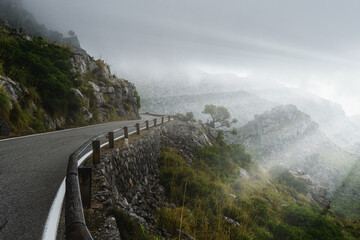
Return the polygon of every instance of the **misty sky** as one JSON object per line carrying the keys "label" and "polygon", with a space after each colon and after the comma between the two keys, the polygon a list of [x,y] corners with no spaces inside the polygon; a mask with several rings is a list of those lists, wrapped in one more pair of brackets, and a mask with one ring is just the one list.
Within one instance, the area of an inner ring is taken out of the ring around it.
{"label": "misty sky", "polygon": [[55,30],[65,33],[71,28],[76,32],[84,49],[97,58],[102,57],[121,76],[131,79],[160,77],[170,72],[193,71],[201,70],[211,73],[231,73],[267,82],[278,82],[290,87],[299,87],[341,104],[348,115],[360,114],[360,0],[318,0],[306,1],[284,0],[220,0],[130,0],[126,1],[118,0],[24,0],[24,6],[34,14],[38,21]]}

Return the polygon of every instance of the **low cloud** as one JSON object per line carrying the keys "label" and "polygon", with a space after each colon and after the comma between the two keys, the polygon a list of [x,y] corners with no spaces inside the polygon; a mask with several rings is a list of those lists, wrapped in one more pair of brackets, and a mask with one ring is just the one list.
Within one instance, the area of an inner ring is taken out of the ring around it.
{"label": "low cloud", "polygon": [[95,0],[26,0],[23,5],[36,16],[39,22],[43,23],[48,27],[65,33],[71,28],[77,33],[82,45],[91,55],[105,59],[117,73],[126,75],[128,79],[146,77],[155,78],[182,71],[195,72],[199,70],[210,69],[242,75],[249,75],[254,79],[265,81],[279,82],[305,89],[340,103],[348,114],[360,114],[360,99],[354,89],[359,89],[360,28],[358,28],[360,2],[356,1],[339,2],[334,0],[306,1],[290,1],[286,0],[262,1],[229,0],[225,1],[201,0],[196,1],[188,0],[181,1],[147,0],[130,1],[116,0],[99,1]]}

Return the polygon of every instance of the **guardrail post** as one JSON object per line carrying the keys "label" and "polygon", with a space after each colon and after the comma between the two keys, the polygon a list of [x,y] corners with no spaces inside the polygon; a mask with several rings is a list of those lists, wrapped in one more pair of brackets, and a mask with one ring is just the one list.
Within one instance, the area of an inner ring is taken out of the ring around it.
{"label": "guardrail post", "polygon": [[156,125],[157,119],[155,117],[154,122],[154,127],[156,127]]}
{"label": "guardrail post", "polygon": [[128,137],[128,127],[124,126],[126,127],[123,127],[124,133],[124,138],[127,139]]}
{"label": "guardrail post", "polygon": [[136,125],[136,131],[139,136],[140,134],[140,124],[138,123],[136,123],[135,127]]}
{"label": "guardrail post", "polygon": [[146,125],[146,130],[149,130],[149,121],[147,120],[145,121]]}
{"label": "guardrail post", "polygon": [[112,131],[108,133],[109,141],[109,148],[114,148],[114,132]]}
{"label": "guardrail post", "polygon": [[78,168],[78,172],[80,188],[82,203],[83,207],[86,208],[90,208],[91,206],[91,199],[92,173],[92,167],[86,166],[82,166]]}
{"label": "guardrail post", "polygon": [[171,120],[171,116],[169,114],[168,119],[169,122]]}
{"label": "guardrail post", "polygon": [[164,117],[162,117],[162,122],[161,122],[163,125],[164,121]]}
{"label": "guardrail post", "polygon": [[93,165],[96,165],[100,163],[100,140],[94,140],[93,142],[92,140],[93,152]]}

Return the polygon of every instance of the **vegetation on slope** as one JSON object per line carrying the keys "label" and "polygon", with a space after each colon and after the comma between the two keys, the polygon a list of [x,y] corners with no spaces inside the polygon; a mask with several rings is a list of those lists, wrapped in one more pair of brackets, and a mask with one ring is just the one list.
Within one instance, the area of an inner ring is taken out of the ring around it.
{"label": "vegetation on slope", "polygon": [[3,28],[1,33],[2,37],[0,41],[0,60],[2,63],[2,71],[9,77],[27,88],[34,88],[38,94],[45,109],[53,115],[60,114],[64,114],[79,110],[80,105],[76,100],[71,88],[77,85],[76,79],[78,75],[72,71],[72,66],[70,62],[71,50],[72,49],[48,42],[40,38],[32,38],[32,41],[20,41],[10,34],[7,29]]}
{"label": "vegetation on slope", "polygon": [[[159,212],[159,224],[171,233],[176,234],[176,229],[181,228],[197,239],[328,239],[355,239],[359,237],[354,226],[350,224],[349,228],[354,234],[342,230],[343,223],[329,212],[310,202],[304,195],[304,189],[292,175],[282,173],[273,178],[261,172],[256,165],[249,163],[249,157],[239,145],[218,145],[201,149],[193,165],[188,164],[170,149],[165,149],[161,159],[161,181],[166,188],[169,200],[179,207],[163,209]],[[252,176],[252,181],[247,181],[240,178],[236,170],[239,166],[247,169]],[[239,224],[230,224],[225,218],[235,220]]]}
{"label": "vegetation on slope", "polygon": [[[95,60],[84,52],[75,52],[69,47],[46,41],[39,37],[31,37],[20,30],[13,29],[0,23],[0,76],[4,78],[0,82],[0,123],[5,121],[10,127],[13,135],[41,132],[52,129],[84,125],[92,123],[136,117],[137,110],[140,106],[140,98],[132,84],[111,74],[109,67],[101,60]],[[80,73],[78,64],[84,67],[87,68]],[[103,93],[100,87],[110,92]],[[128,89],[127,93],[122,93],[122,89]],[[120,83],[121,89],[116,88]],[[12,88],[16,90],[13,95]]]}
{"label": "vegetation on slope", "polygon": [[332,200],[332,209],[337,215],[355,220],[360,220],[360,170],[359,172],[360,166],[360,161],[357,161],[352,167],[350,171],[339,188],[334,192],[334,196]]}
{"label": "vegetation on slope", "polygon": [[[273,168],[269,175],[251,161],[251,156],[247,154],[241,145],[228,145],[221,142],[213,146],[207,146],[199,149],[192,164],[187,163],[184,159],[171,148],[163,148],[160,160],[160,182],[165,187],[168,200],[174,206],[158,209],[157,220],[159,227],[170,233],[173,239],[178,239],[180,230],[198,239],[271,239],[275,240],[302,239],[360,239],[360,223],[347,221],[337,217],[328,210],[321,208],[306,197],[307,186],[297,179],[285,168]],[[161,239],[148,233],[141,227],[137,227],[136,235],[142,235],[141,239]],[[246,169],[252,179],[246,179],[239,174],[240,168]],[[117,222],[131,221],[124,216],[117,216]],[[127,232],[123,227],[122,233]],[[132,232],[136,227],[131,227]]]}
{"label": "vegetation on slope", "polygon": [[79,75],[72,71],[72,66],[70,61],[71,49],[54,43],[50,43],[40,38],[33,37],[31,40],[25,40],[19,39],[19,35],[15,34],[13,30],[0,26],[0,74],[10,78],[19,84],[22,89],[26,89],[25,93],[17,102],[10,99],[3,90],[0,90],[0,100],[1,116],[10,123],[14,132],[23,132],[30,127],[35,131],[40,132],[45,130],[44,119],[44,114],[47,113],[52,117],[61,116],[76,118],[81,106],[80,100],[76,97],[71,89],[79,84],[76,80]]}

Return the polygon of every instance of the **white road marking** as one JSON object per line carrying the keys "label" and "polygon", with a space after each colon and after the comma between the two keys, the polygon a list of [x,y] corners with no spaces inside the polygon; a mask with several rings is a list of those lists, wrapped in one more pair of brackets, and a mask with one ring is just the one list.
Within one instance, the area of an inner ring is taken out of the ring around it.
{"label": "white road marking", "polygon": [[61,130],[54,131],[42,133],[34,134],[23,136],[8,138],[0,140],[0,142],[7,141],[16,140],[26,138],[38,136],[45,135],[53,134],[62,132],[66,132],[68,131],[81,129],[93,127],[100,125],[110,125],[115,123],[113,122],[109,122],[111,123],[103,123],[94,125],[84,126],[85,127],[72,128]]}
{"label": "white road marking", "polygon": [[[25,136],[13,137],[0,140],[0,142],[15,140],[20,139],[32,137],[44,135],[53,134],[57,133],[70,131],[73,130],[83,129],[93,127],[100,125],[110,125],[115,123],[117,122],[111,122],[107,123],[103,123],[92,125],[82,127],[72,128],[60,130],[53,131],[49,132],[41,133],[27,135]],[[144,119],[145,119],[143,115],[141,120],[133,120],[136,121],[140,121]],[[119,122],[121,122],[120,120]]]}
{"label": "white road marking", "polygon": [[[61,214],[61,212],[65,195],[65,182],[66,178],[64,178],[57,193],[50,210],[44,229],[43,233],[42,240],[56,240],[58,226]],[[79,166],[94,152],[91,150],[88,152],[78,160],[78,166]],[[114,139],[114,141],[124,138],[124,134]],[[108,141],[100,146],[101,148],[109,144]],[[137,132],[133,131],[128,134],[131,135]],[[35,135],[30,135],[28,136],[23,136],[26,137],[34,136]],[[146,126],[145,128],[141,128],[141,130],[146,129]],[[148,127],[153,127],[154,125],[150,126]],[[4,139],[7,140],[12,140],[10,139]],[[46,134],[50,134],[48,133],[43,133]],[[67,130],[62,130],[65,131]],[[38,135],[40,134],[35,134]]]}
{"label": "white road marking", "polygon": [[50,210],[44,229],[42,237],[42,240],[55,240],[56,238],[58,226],[61,214],[62,207],[65,195],[65,179],[67,178],[64,178],[57,193]]}

